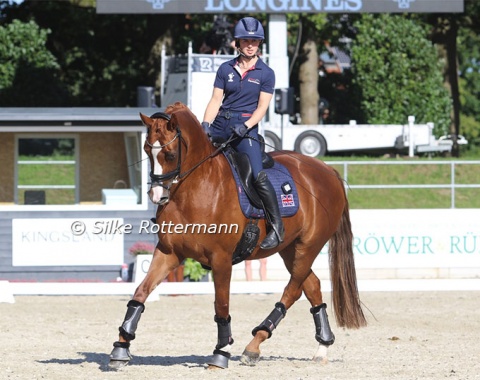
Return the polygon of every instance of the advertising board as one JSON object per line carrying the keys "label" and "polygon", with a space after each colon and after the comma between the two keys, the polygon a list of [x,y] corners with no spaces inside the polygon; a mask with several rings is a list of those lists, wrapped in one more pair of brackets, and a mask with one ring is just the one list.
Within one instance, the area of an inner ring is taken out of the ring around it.
{"label": "advertising board", "polygon": [[100,265],[122,265],[124,257],[124,238],[122,228],[124,219],[118,218],[105,219],[101,218],[74,219],[64,218],[43,218],[25,219],[12,219],[12,266],[59,266]]}
{"label": "advertising board", "polygon": [[448,13],[463,12],[463,0],[120,0],[97,0],[97,13],[159,13],[184,14],[187,9],[189,13],[195,13],[199,14],[206,13],[218,14],[223,13],[267,13],[271,14],[300,13],[401,13],[407,12],[418,13]]}

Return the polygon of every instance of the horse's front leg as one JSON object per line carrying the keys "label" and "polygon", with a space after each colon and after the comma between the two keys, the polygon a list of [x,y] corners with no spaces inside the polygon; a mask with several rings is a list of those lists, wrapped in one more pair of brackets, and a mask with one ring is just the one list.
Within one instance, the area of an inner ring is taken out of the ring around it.
{"label": "horse's front leg", "polygon": [[232,267],[231,260],[223,260],[216,265],[212,262],[212,274],[214,283],[215,295],[215,315],[214,319],[217,324],[217,343],[211,360],[208,364],[210,369],[221,368],[228,368],[228,362],[231,356],[231,347],[234,342],[231,331],[231,318],[229,312],[230,286]]}
{"label": "horse's front leg", "polygon": [[131,341],[135,339],[135,334],[141,315],[145,308],[145,301],[159,283],[165,279],[169,272],[179,266],[181,260],[174,254],[165,255],[157,248],[154,253],[153,258],[146,276],[137,288],[132,298],[127,305],[127,310],[123,322],[119,328],[119,339],[113,345],[114,347],[110,355],[109,367],[114,369],[118,369],[128,364],[132,357],[129,350]]}

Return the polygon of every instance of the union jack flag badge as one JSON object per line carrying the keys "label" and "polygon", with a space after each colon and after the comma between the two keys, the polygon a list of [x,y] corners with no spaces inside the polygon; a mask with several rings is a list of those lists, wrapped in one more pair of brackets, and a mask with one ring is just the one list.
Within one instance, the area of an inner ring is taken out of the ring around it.
{"label": "union jack flag badge", "polygon": [[282,207],[293,207],[295,206],[295,202],[292,194],[287,194],[285,195],[281,195]]}

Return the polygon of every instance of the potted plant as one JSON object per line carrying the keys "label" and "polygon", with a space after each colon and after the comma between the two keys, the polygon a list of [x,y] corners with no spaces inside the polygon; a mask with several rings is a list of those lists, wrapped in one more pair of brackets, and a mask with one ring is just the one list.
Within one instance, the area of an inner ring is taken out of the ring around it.
{"label": "potted plant", "polygon": [[200,263],[193,259],[187,258],[184,262],[184,277],[190,281],[196,282],[197,281],[208,281],[208,275],[209,271],[203,268]]}
{"label": "potted plant", "polygon": [[151,263],[155,247],[153,244],[146,242],[135,242],[129,250],[130,254],[135,257],[135,269],[134,271],[135,275],[134,279],[135,283],[141,282],[146,275],[147,272]]}

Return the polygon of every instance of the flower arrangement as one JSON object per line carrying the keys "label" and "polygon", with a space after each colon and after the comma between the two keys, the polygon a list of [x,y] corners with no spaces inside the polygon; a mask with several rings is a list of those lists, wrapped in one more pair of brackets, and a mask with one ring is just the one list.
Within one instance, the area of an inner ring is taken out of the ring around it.
{"label": "flower arrangement", "polygon": [[137,242],[129,248],[129,253],[133,256],[141,255],[152,254],[154,253],[155,247],[153,244],[145,242]]}

